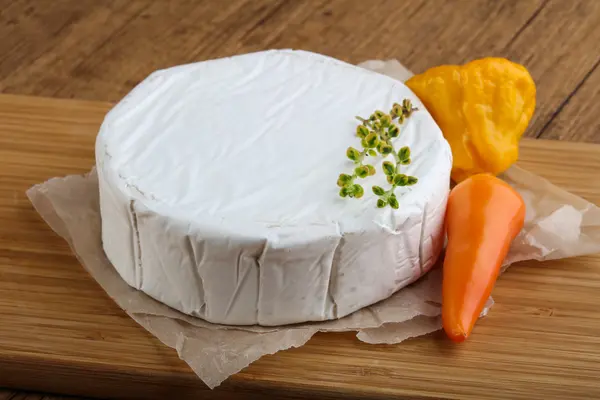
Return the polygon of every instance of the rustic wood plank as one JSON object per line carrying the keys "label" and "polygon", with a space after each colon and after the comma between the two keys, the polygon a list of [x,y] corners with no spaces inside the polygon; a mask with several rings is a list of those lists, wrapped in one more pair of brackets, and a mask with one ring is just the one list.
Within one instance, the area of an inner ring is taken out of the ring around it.
{"label": "rustic wood plank", "polygon": [[401,2],[380,0],[370,3],[368,8],[361,0],[332,0],[313,12],[308,18],[298,17],[288,17],[285,23],[289,28],[271,41],[263,40],[264,46],[277,48],[282,47],[302,48],[326,54],[353,63],[372,58],[397,58],[414,71],[419,72],[432,66],[444,63],[458,63],[500,51],[539,8],[543,0],[509,1],[498,2],[482,0],[458,1],[421,1]]}
{"label": "rustic wood plank", "polygon": [[[129,5],[127,0],[118,0],[110,2],[110,7],[106,7],[104,3],[93,0],[57,0],[45,5],[35,0],[19,0],[14,2],[10,1],[0,9],[0,62],[0,79],[19,71],[29,65],[36,62],[41,55],[54,55],[60,57],[54,67],[60,70],[63,56],[68,60],[71,55],[79,53],[68,47],[57,47],[74,30],[81,35],[80,44],[85,47],[94,44],[118,25],[120,20],[127,18],[141,3],[136,1]],[[102,19],[103,14],[105,23],[93,30],[77,29],[91,24],[98,18]],[[107,20],[106,13],[110,11],[111,18]]]}
{"label": "rustic wood plank", "polygon": [[[280,2],[262,0],[258,1],[236,0],[216,3],[209,0],[199,1],[180,0],[172,2],[159,1],[126,3],[131,12],[123,17],[115,4],[95,10],[85,22],[73,27],[57,46],[28,67],[13,73],[9,79],[3,80],[4,92],[27,92],[45,96],[91,98],[102,98],[115,101],[120,98],[136,84],[154,70],[191,61],[190,56],[198,52],[228,54],[220,48],[237,41],[243,35],[280,6]],[[109,20],[116,28],[104,33],[104,27]],[[90,42],[89,37],[96,38]],[[119,23],[113,20],[118,17]]]}
{"label": "rustic wood plank", "polygon": [[[565,101],[576,92],[581,83],[595,67],[600,59],[600,48],[597,44],[600,40],[600,2],[593,0],[577,0],[571,1],[549,0],[537,15],[509,45],[503,54],[513,60],[524,64],[530,71],[537,85],[538,90],[536,111],[526,135],[534,138],[540,136],[549,122],[561,111]],[[577,121],[573,129],[588,132],[595,140],[600,141],[600,132],[591,130],[581,121]],[[591,115],[600,113],[600,102],[592,103],[587,106]],[[589,93],[581,93],[575,98],[581,97],[580,103],[590,101]]]}
{"label": "rustic wood plank", "polygon": [[[149,1],[143,11],[138,12],[145,2],[134,1],[122,14],[119,3],[111,2],[90,8],[86,15],[59,34],[44,26],[12,28],[13,41],[20,44],[41,40],[40,35],[47,35],[54,45],[33,60],[28,59],[18,64],[19,68],[4,68],[0,76],[0,90],[10,93],[116,101],[153,70],[179,64],[270,48],[293,47],[319,52],[352,62],[357,62],[370,58],[398,58],[417,71],[439,63],[459,62],[501,51],[516,33],[539,10],[542,0],[505,0],[501,2],[482,0],[429,2],[422,0],[403,2],[392,0],[375,0],[367,7],[363,0],[259,1],[230,0],[226,2],[177,0],[167,1]],[[70,2],[80,4],[79,0],[61,0],[64,7]],[[107,23],[115,29],[104,29]],[[54,18],[49,15],[42,19]]]}
{"label": "rustic wood plank", "polygon": [[[600,374],[600,314],[597,310],[597,294],[600,289],[600,255],[545,263],[523,263],[510,269],[500,280],[494,294],[498,303],[489,317],[482,320],[471,340],[460,348],[452,345],[440,334],[414,339],[397,346],[374,346],[359,342],[352,333],[318,334],[304,347],[266,356],[209,393],[172,350],[165,347],[126,316],[87,275],[61,239],[54,235],[32,210],[23,192],[28,186],[52,176],[84,172],[93,164],[93,144],[98,125],[110,104],[1,95],[0,106],[0,214],[0,385],[43,391],[122,398],[262,398],[268,396],[279,398],[361,399],[368,398],[468,398],[529,399],[543,395],[547,399],[600,397],[597,378]],[[600,167],[600,146],[524,140],[521,165],[590,200],[600,203],[600,182],[593,178]],[[557,157],[573,159],[566,165],[556,163]]]}
{"label": "rustic wood plank", "polygon": [[12,397],[17,394],[17,392],[5,390],[0,389],[0,400],[11,400]]}
{"label": "rustic wood plank", "polygon": [[[48,40],[54,43],[50,49],[39,56],[29,63],[24,63],[12,71],[10,81],[6,83],[5,91],[10,92],[16,87],[34,82],[41,94],[52,95],[61,88],[64,82],[57,80],[55,74],[66,74],[68,79],[75,82],[77,78],[71,72],[83,60],[89,57],[97,48],[110,41],[112,36],[125,26],[148,5],[145,1],[116,0],[110,3],[93,1],[86,14],[73,22],[56,37]],[[48,69],[48,65],[52,65],[52,69]],[[0,80],[0,90],[3,84]],[[97,68],[102,68],[100,63]]]}
{"label": "rustic wood plank", "polygon": [[87,400],[84,398],[67,396],[53,395],[48,394],[36,393],[21,391],[14,392],[0,389],[0,400]]}
{"label": "rustic wood plank", "polygon": [[[8,1],[0,13],[0,57],[0,88],[2,92],[116,101],[153,70],[179,64],[269,48],[301,48],[326,54],[351,62],[372,58],[398,58],[416,72],[441,63],[462,63],[474,58],[490,55],[505,56],[527,65],[538,85],[538,107],[527,136],[538,137],[560,113],[567,100],[585,103],[586,115],[594,116],[600,106],[598,102],[586,102],[586,93],[577,90],[600,58],[600,49],[596,44],[600,38],[600,2],[593,0],[506,0],[502,1],[474,0],[428,1],[399,2],[391,0],[376,0],[366,8],[363,0],[261,1],[235,0],[224,2],[176,0],[170,2],[147,0],[119,0],[98,2],[93,0],[60,0],[52,7],[42,7],[33,0]],[[565,136],[600,142],[600,132],[575,125],[567,129],[580,133]],[[557,134],[544,133],[544,137],[557,138]],[[566,116],[558,121],[573,119]]]}
{"label": "rustic wood plank", "polygon": [[50,399],[41,394],[34,395],[29,393],[23,392],[18,392],[2,390],[0,388],[0,400],[56,400],[54,399]]}
{"label": "rustic wood plank", "polygon": [[[600,118],[598,118],[600,99],[600,57],[590,72],[574,90],[563,101],[560,106],[558,111],[554,113],[550,119],[542,129],[538,137],[544,139],[564,140],[575,141],[600,143]],[[570,162],[569,159],[564,162]]]}
{"label": "rustic wood plank", "polygon": [[[11,34],[17,44],[46,45],[44,52],[21,49],[29,58],[20,61],[14,57],[4,56],[12,64],[4,66],[0,63],[0,78],[2,73],[11,75],[10,81],[0,81],[0,89],[8,93],[18,87],[34,82],[41,94],[52,95],[65,83],[56,79],[55,74],[69,74],[71,69],[105,43],[131,20],[147,7],[147,2],[143,1],[116,0],[109,2],[88,1],[76,2],[81,9],[71,7],[74,2],[66,0],[60,0],[58,12],[67,21],[59,32],[52,32],[46,24],[29,24],[25,20],[29,14],[13,17],[14,23],[21,27],[19,31]],[[56,18],[53,14],[49,15],[43,14],[38,18],[43,22],[55,22]],[[42,13],[48,8],[30,5],[29,9]],[[0,49],[10,47],[9,43],[3,43]]]}
{"label": "rustic wood plank", "polygon": [[83,398],[77,398],[65,396],[60,396],[52,395],[37,393],[26,392],[22,391],[16,392],[5,391],[0,389],[0,400],[86,400]]}

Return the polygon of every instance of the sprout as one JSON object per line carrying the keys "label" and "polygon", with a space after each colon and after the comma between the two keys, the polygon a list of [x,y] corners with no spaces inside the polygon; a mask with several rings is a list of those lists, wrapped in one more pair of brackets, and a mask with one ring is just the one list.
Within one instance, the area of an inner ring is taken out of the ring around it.
{"label": "sprout", "polygon": [[409,160],[410,158],[410,149],[408,146],[404,146],[398,151],[398,155],[399,161]]}
{"label": "sprout", "polygon": [[340,174],[337,183],[337,185],[340,187],[346,186],[348,184],[352,182],[353,178],[351,175],[345,174]]}
{"label": "sprout", "polygon": [[386,161],[382,163],[382,167],[385,174],[389,176],[391,176],[395,174],[396,166],[395,168],[394,164],[389,161]]}
{"label": "sprout", "polygon": [[362,186],[358,184],[354,184],[352,188],[353,188],[354,196],[356,198],[361,198],[364,194],[364,190]]}
{"label": "sprout", "polygon": [[369,133],[369,132],[368,128],[361,124],[357,126],[357,136],[361,138],[365,138]]}
{"label": "sprout", "polygon": [[378,196],[383,196],[385,194],[385,190],[382,188],[378,186],[373,186],[372,189],[373,193]]}
{"label": "sprout", "polygon": [[392,146],[391,146],[387,144],[382,144],[384,145],[380,146],[379,151],[382,155],[388,155],[392,153],[394,151]]}
{"label": "sprout", "polygon": [[365,147],[371,148],[375,148],[379,143],[379,139],[376,133],[372,132],[367,135],[365,139],[366,145]]}
{"label": "sprout", "polygon": [[356,162],[357,161],[360,159],[360,152],[356,149],[352,147],[349,147],[346,152],[347,157],[351,160]]}
{"label": "sprout", "polygon": [[395,176],[393,180],[393,184],[396,186],[406,186],[408,181],[408,177],[404,174],[399,174]]}
{"label": "sprout", "polygon": [[416,177],[400,173],[400,166],[411,164],[411,152],[408,146],[401,147],[398,151],[394,150],[392,139],[400,137],[400,126],[415,111],[410,100],[404,99],[401,104],[394,103],[388,115],[378,109],[366,119],[359,117],[355,117],[361,122],[356,128],[356,135],[360,140],[362,151],[350,146],[346,151],[347,158],[355,163],[353,175],[345,174],[339,174],[336,185],[340,188],[339,193],[340,197],[360,198],[364,196],[364,188],[359,184],[354,183],[356,178],[365,178],[377,174],[374,165],[363,163],[364,158],[368,156],[374,157],[380,154],[384,156],[393,155],[394,162],[386,160],[382,164],[382,169],[386,176],[386,181],[391,185],[391,189],[387,190],[379,186],[372,186],[373,193],[377,196],[377,208],[383,208],[389,205],[394,209],[399,209],[399,202],[394,192],[397,187],[411,186],[419,182]]}
{"label": "sprout", "polygon": [[357,177],[362,178],[366,178],[369,174],[369,168],[366,166],[360,166],[355,168],[355,173]]}

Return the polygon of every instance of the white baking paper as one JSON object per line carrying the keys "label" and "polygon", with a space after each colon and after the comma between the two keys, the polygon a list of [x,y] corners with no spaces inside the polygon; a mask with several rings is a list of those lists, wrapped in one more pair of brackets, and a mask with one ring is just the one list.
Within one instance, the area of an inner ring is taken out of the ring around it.
{"label": "white baking paper", "polygon": [[[30,188],[27,194],[35,208],[50,227],[66,240],[83,266],[117,304],[142,326],[177,353],[211,389],[264,355],[303,345],[318,331],[356,331],[358,339],[367,343],[399,343],[409,338],[426,334],[441,329],[441,271],[437,267],[413,285],[403,289],[386,300],[356,312],[340,320],[278,327],[236,327],[211,324],[176,311],[130,287],[122,280],[105,256],[102,248],[97,176],[94,169],[88,174],[55,178]],[[600,208],[553,185],[542,178],[513,166],[502,178],[516,188],[526,201],[527,213],[525,227],[514,242],[504,267],[516,261],[532,259],[540,260],[562,258],[600,252]],[[397,61],[374,61],[366,62],[360,65],[404,81],[411,74]],[[491,298],[482,314],[487,313],[492,304]]]}

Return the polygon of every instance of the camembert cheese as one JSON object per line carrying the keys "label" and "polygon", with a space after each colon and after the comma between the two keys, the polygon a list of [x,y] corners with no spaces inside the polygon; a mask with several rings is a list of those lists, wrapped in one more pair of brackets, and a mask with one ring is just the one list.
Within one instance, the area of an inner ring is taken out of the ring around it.
{"label": "camembert cheese", "polygon": [[[180,66],[152,73],[107,114],[96,144],[104,250],[125,282],[178,311],[216,323],[268,326],[339,318],[386,298],[422,276],[432,267],[443,245],[443,224],[452,161],[450,149],[437,125],[416,96],[399,81],[328,57],[303,51],[273,50]],[[339,198],[336,182],[338,174],[352,172],[352,164],[345,156],[347,146],[361,146],[356,134],[356,116],[366,117],[376,109],[389,110],[393,103],[408,98],[418,109],[402,127],[400,136],[393,141],[397,148],[409,144],[413,159],[405,172],[420,179],[415,186],[396,189],[400,209],[378,209],[371,185],[388,186],[378,158],[376,175],[360,181],[366,189],[363,199]]]}

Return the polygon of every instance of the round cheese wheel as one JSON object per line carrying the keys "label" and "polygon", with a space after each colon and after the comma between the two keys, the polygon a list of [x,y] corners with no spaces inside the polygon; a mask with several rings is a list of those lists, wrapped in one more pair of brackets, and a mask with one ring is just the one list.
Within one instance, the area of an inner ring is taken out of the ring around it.
{"label": "round cheese wheel", "polygon": [[[386,298],[419,278],[432,267],[443,245],[443,224],[452,161],[450,149],[437,125],[416,96],[399,81],[328,57],[303,51],[281,50],[255,53],[175,67],[151,74],[107,114],[97,138],[96,151],[102,221],[102,242],[107,256],[126,283],[178,311],[216,323],[235,325],[277,325],[339,318]],[[358,181],[366,188],[363,199],[341,198],[336,183],[339,173],[353,173],[353,164],[346,156],[347,146],[361,147],[356,135],[357,116],[368,117],[374,110],[386,110],[408,98],[418,109],[402,126],[394,147],[410,146],[413,162],[402,171],[418,178],[417,185],[395,189],[401,207],[378,209],[371,185],[389,187],[381,168],[382,156],[368,158],[375,166],[378,174]]]}

